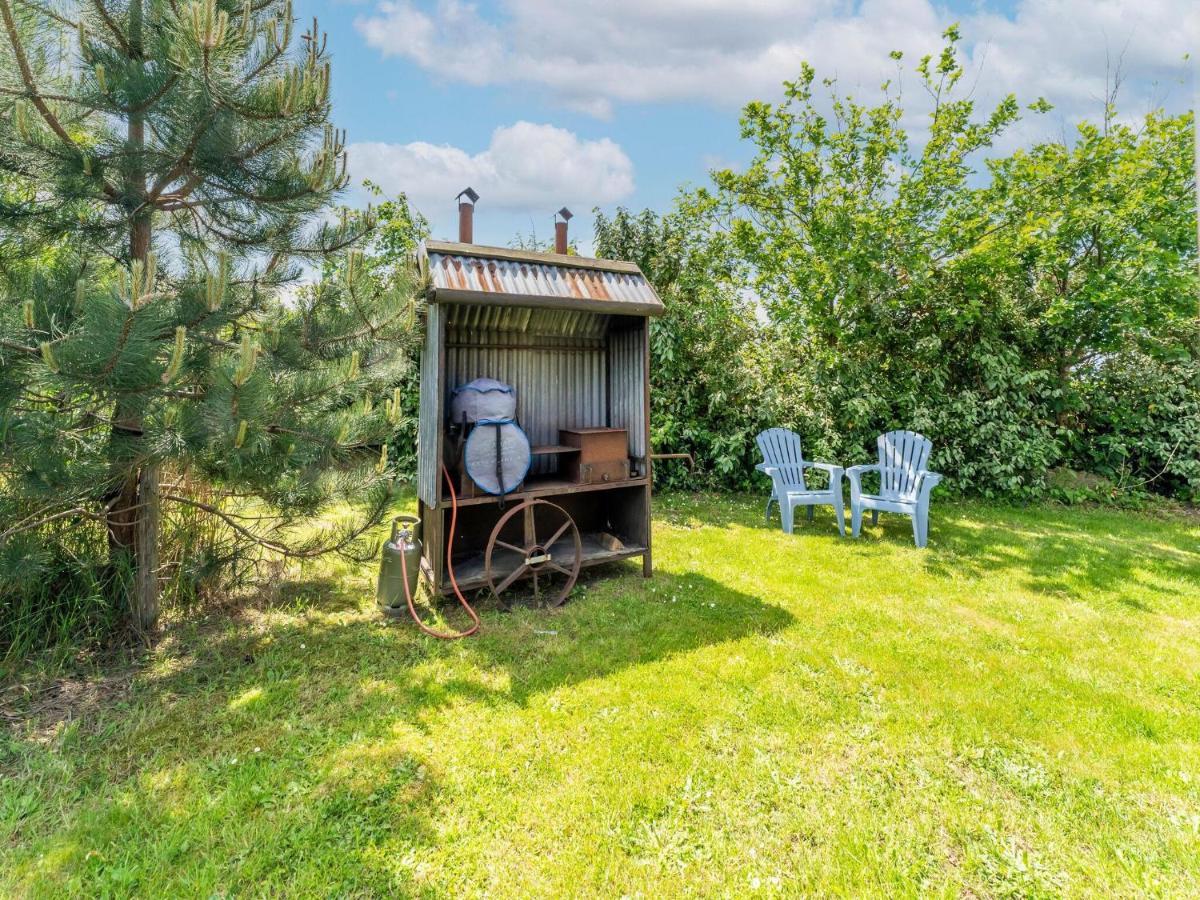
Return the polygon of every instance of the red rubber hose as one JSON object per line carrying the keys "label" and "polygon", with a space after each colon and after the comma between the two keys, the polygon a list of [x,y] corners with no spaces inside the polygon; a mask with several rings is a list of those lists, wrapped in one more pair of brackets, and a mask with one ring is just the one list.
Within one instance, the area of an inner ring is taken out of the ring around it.
{"label": "red rubber hose", "polygon": [[409,611],[414,621],[423,632],[438,639],[458,639],[470,636],[478,632],[481,626],[480,618],[465,598],[458,587],[453,568],[452,555],[457,516],[457,498],[450,474],[443,463],[442,470],[450,493],[451,509],[450,535],[446,555],[446,565],[452,587],[457,598],[474,623],[468,630],[461,632],[439,632],[425,625],[418,616],[409,588],[405,555],[401,552],[400,557],[406,597]]}

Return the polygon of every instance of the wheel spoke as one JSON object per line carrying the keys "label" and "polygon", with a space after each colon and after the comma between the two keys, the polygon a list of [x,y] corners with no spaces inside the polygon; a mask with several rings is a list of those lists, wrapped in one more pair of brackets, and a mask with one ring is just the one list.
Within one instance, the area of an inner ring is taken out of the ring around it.
{"label": "wheel spoke", "polygon": [[495,587],[495,594],[501,594],[526,571],[528,567],[522,564]]}
{"label": "wheel spoke", "polygon": [[554,534],[543,546],[548,550],[566,532],[570,529],[573,523],[569,518]]}
{"label": "wheel spoke", "polygon": [[[582,561],[579,530],[565,509],[539,499],[531,499],[504,514],[492,529],[485,555],[486,576],[499,602],[507,607],[506,601],[500,596],[520,578],[530,578],[536,603],[560,607],[578,577]],[[516,516],[523,516],[523,547],[503,539],[499,535]],[[537,539],[537,511],[545,513],[542,523],[543,530],[551,528],[555,519],[561,523],[553,531],[548,541],[542,542]],[[517,554],[516,569],[501,577],[506,567],[500,560],[508,561],[506,554]],[[562,541],[567,536],[572,549],[554,554],[550,548]],[[502,551],[499,561],[493,559],[496,550]],[[538,562],[531,564],[529,560],[536,553]],[[564,580],[560,587],[555,583],[560,575]]]}

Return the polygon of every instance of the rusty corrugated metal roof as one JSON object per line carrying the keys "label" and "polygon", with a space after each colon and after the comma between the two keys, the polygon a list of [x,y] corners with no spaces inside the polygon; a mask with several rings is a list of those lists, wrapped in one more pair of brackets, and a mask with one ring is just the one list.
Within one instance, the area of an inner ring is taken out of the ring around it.
{"label": "rusty corrugated metal roof", "polygon": [[446,306],[447,327],[455,340],[464,339],[460,336],[470,333],[478,335],[493,332],[502,332],[509,334],[553,335],[595,340],[603,338],[607,331],[609,316],[588,311],[553,308],[534,308],[509,305],[477,304],[456,304]]}
{"label": "rusty corrugated metal roof", "polygon": [[507,305],[634,315],[660,315],[664,308],[654,289],[637,266],[629,262],[584,258],[559,254],[546,254],[454,243],[428,241],[424,244],[422,262],[429,275],[433,302]]}

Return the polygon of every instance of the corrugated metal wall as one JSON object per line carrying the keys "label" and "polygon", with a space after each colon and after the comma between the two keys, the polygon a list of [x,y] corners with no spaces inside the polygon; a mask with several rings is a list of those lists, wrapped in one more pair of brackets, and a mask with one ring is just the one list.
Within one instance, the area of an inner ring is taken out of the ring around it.
{"label": "corrugated metal wall", "polygon": [[608,354],[610,359],[611,427],[628,428],[630,436],[630,455],[640,462],[640,471],[644,475],[647,453],[647,436],[645,432],[645,386],[644,349],[645,332],[644,327],[610,332],[608,340]]}
{"label": "corrugated metal wall", "polygon": [[586,311],[507,306],[452,304],[444,307],[448,332],[452,341],[467,341],[490,332],[503,332],[511,338],[544,339],[565,337],[602,339],[607,331],[610,316]]}
{"label": "corrugated metal wall", "polygon": [[[492,377],[513,386],[516,391],[519,420],[533,445],[557,444],[560,428],[602,426],[606,424],[607,400],[606,382],[607,355],[601,346],[561,346],[497,347],[499,341],[489,340],[481,348],[464,341],[447,347],[446,381],[448,390],[479,377]],[[554,470],[556,462],[552,457],[536,457],[532,470],[535,474]]]}
{"label": "corrugated metal wall", "polygon": [[[557,444],[560,428],[613,426],[630,429],[631,457],[645,457],[646,437],[643,425],[644,380],[641,330],[614,332],[606,338],[610,318],[605,315],[570,311],[482,308],[457,306],[439,307],[445,315],[445,377],[441,389],[445,401],[453,388],[479,377],[492,377],[516,388],[519,418],[533,445]],[[534,458],[533,473],[553,471],[558,462],[551,456]],[[422,381],[422,426],[426,408],[433,406]]]}
{"label": "corrugated metal wall", "polygon": [[431,304],[427,307],[425,347],[422,354],[418,438],[418,496],[427,507],[434,508],[438,505],[438,498],[440,491],[440,460],[438,452],[438,438],[442,428],[440,402],[445,390],[439,380],[439,351],[444,331],[442,306]]}

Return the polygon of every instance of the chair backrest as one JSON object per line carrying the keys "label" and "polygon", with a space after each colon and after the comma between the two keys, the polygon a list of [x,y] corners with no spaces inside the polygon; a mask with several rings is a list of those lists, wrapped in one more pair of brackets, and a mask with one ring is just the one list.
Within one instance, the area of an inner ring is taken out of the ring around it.
{"label": "chair backrest", "polygon": [[756,439],[765,463],[778,469],[783,482],[800,490],[806,490],[805,486],[800,436],[794,432],[783,428],[771,428],[759,434]]}
{"label": "chair backrest", "polygon": [[918,474],[925,471],[933,443],[921,435],[912,431],[900,430],[880,435],[877,440],[881,478],[880,496],[891,499],[911,499],[915,497],[918,485]]}

